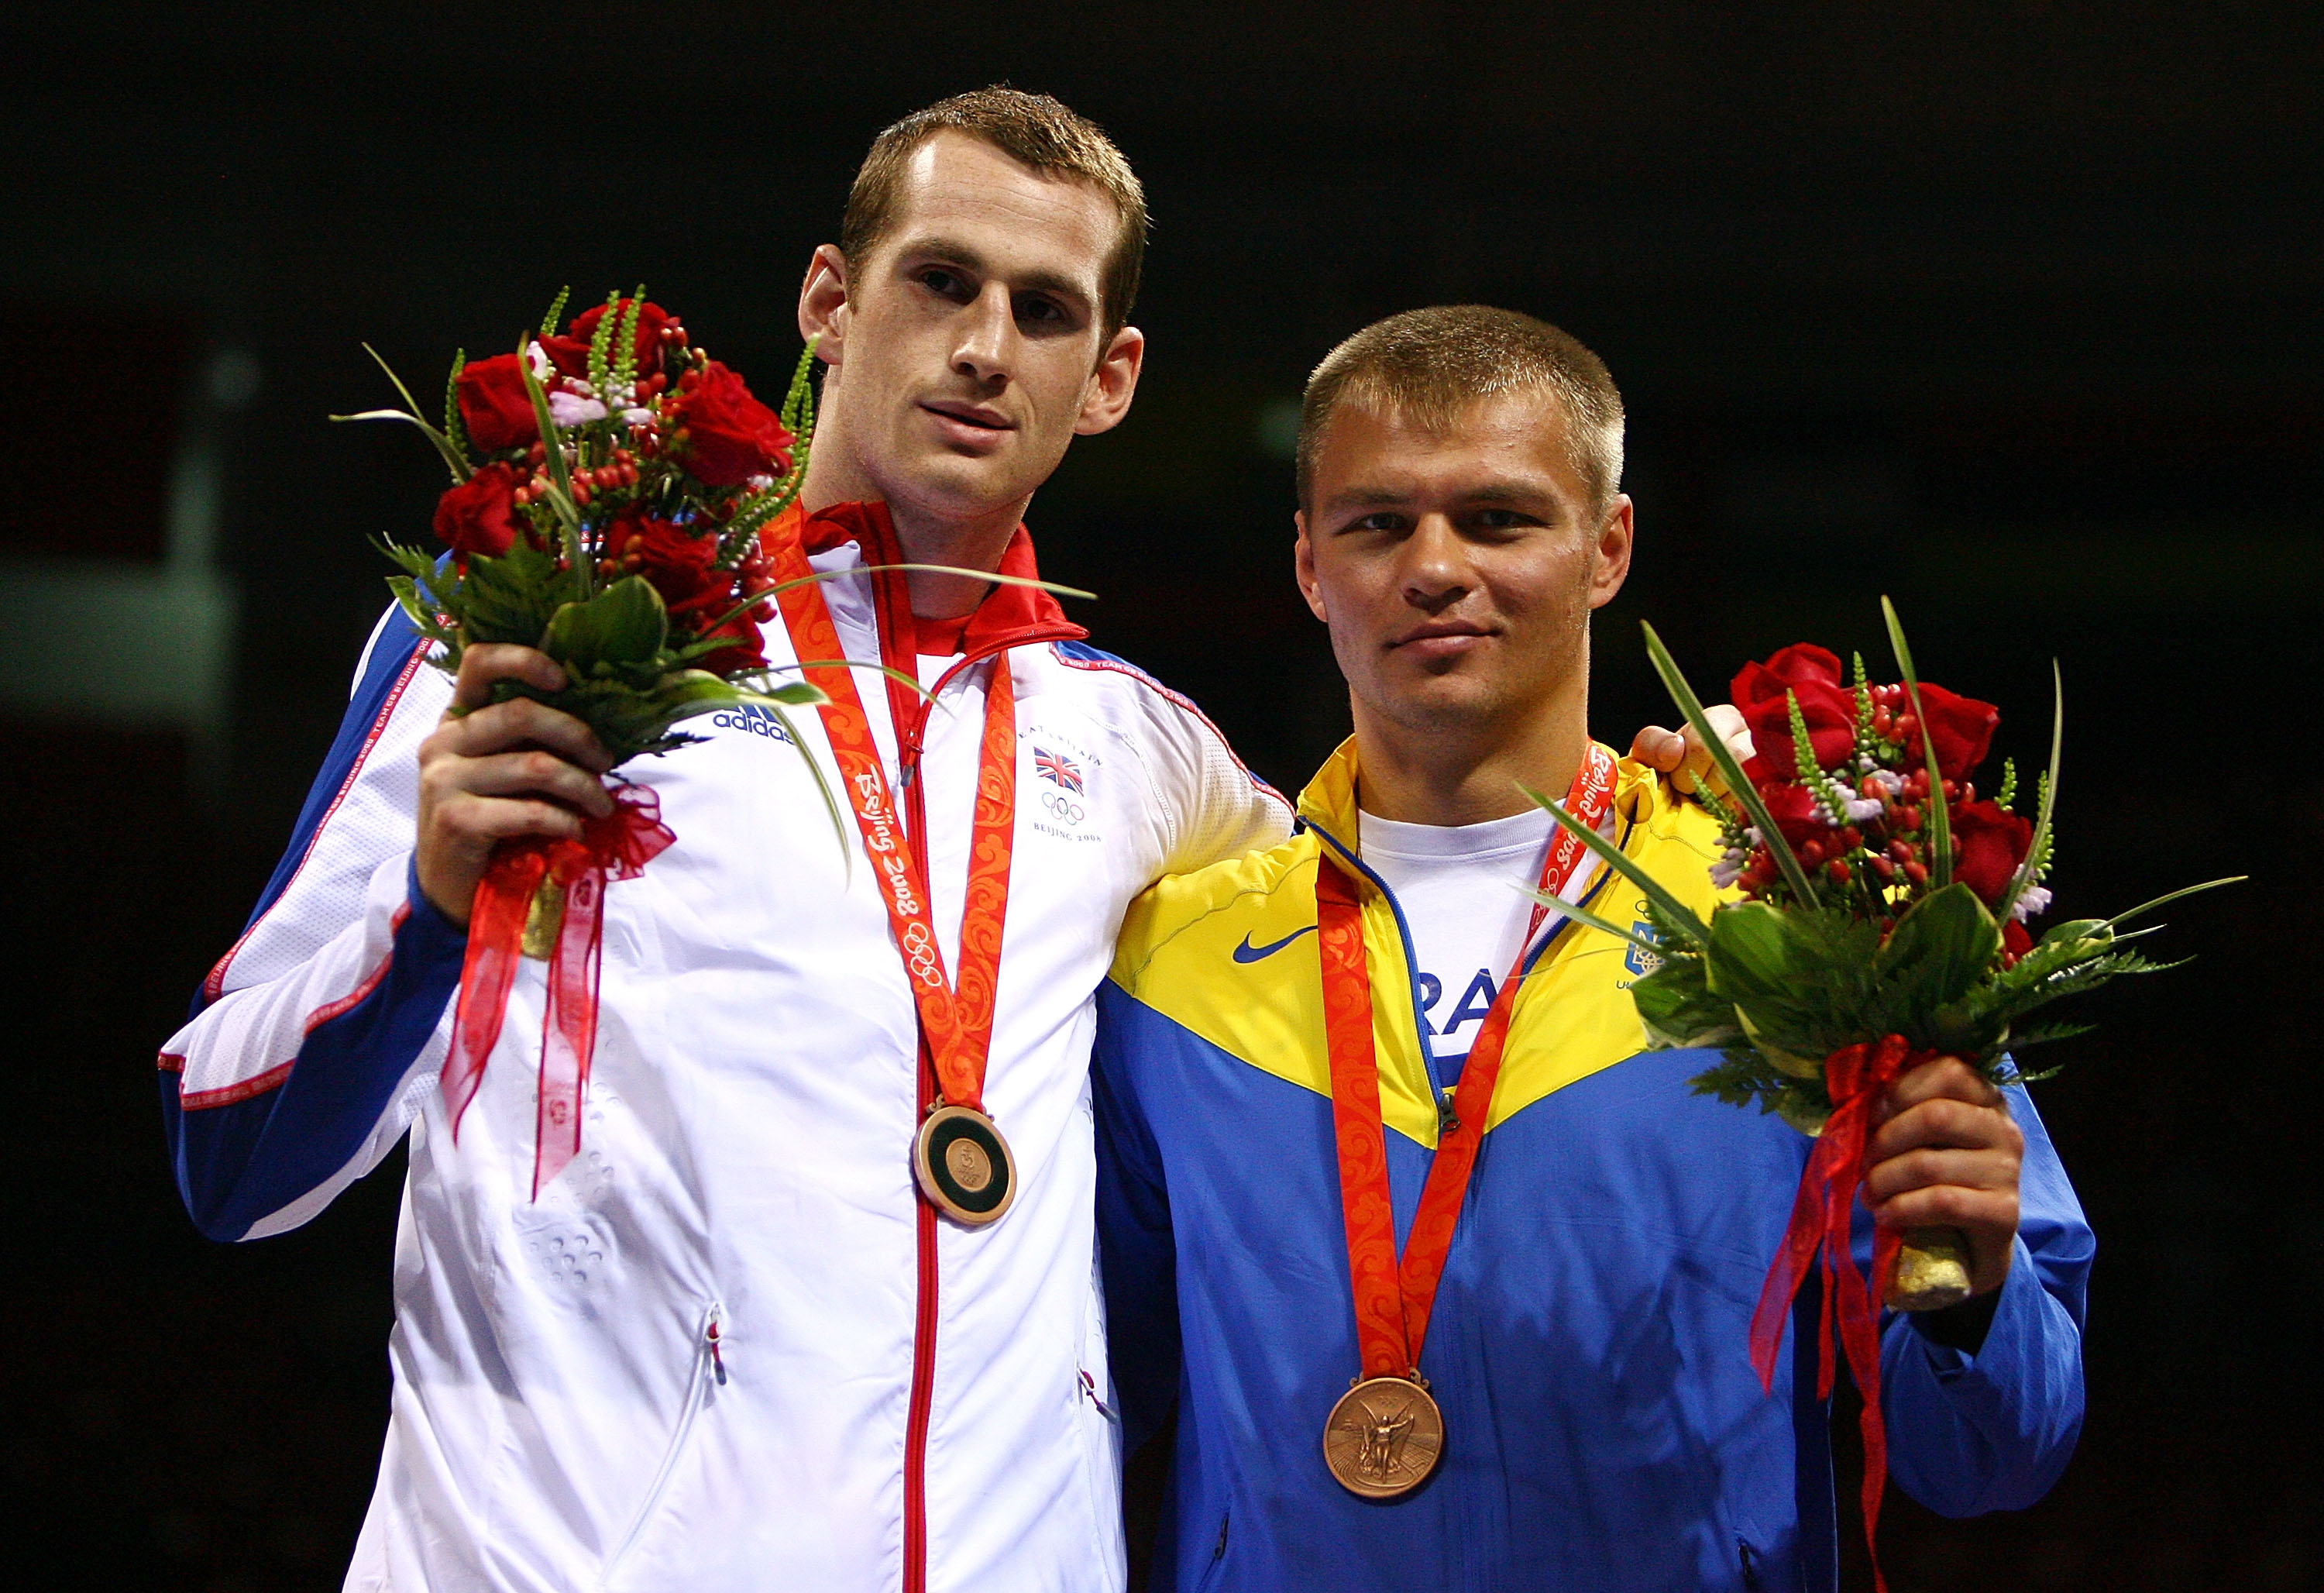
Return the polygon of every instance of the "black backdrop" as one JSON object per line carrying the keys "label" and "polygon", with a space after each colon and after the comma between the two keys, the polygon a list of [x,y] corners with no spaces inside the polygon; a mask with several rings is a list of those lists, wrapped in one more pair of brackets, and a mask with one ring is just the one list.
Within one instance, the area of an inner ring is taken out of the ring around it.
{"label": "black backdrop", "polygon": [[[1296,787],[1345,723],[1326,647],[1291,593],[1281,407],[1332,342],[1382,312],[1477,299],[1554,319],[1603,353],[1628,394],[1640,569],[1598,632],[1597,733],[1617,742],[1663,709],[1635,639],[1650,616],[1702,679],[1801,636],[1879,656],[1877,594],[1899,597],[1932,675],[2004,706],[2003,748],[2027,761],[2044,736],[2048,657],[2063,658],[2070,705],[2060,907],[2116,907],[2192,877],[2249,871],[2252,884],[2177,909],[2168,944],[2193,967],[2108,996],[2040,1102],[2099,1232],[2083,1450],[2052,1497],[2026,1514],[1950,1524],[1895,1501],[1884,1542],[1897,1588],[2251,1588],[2324,1586],[2313,1329],[2323,1257],[2308,1123],[2320,807],[2310,708],[2319,654],[2319,13],[2311,6],[2121,4],[1397,6],[962,8],[343,4],[68,9],[8,24],[0,299],[17,353],[0,590],[60,555],[151,563],[161,544],[152,461],[208,413],[222,470],[220,559],[243,595],[224,742],[18,696],[0,723],[13,777],[5,857],[6,1304],[4,1563],[22,1587],[263,1589],[335,1587],[369,1488],[384,1415],[388,1267],[400,1161],[296,1235],[236,1249],[200,1242],[179,1211],[161,1153],[151,1058],[263,880],[332,729],[382,587],[365,538],[423,524],[434,467],[414,437],[322,421],[386,396],[357,340],[430,380],[454,346],[500,347],[568,280],[586,294],[642,279],[722,356],[774,386],[795,352],[791,298],[871,134],[918,103],[996,79],[1056,93],[1112,130],[1150,187],[1149,377],[1122,431],[1080,444],[1031,514],[1050,574],[1099,589],[1095,636],[1198,698],[1267,777]],[[167,649],[128,644],[115,669],[167,673]]]}

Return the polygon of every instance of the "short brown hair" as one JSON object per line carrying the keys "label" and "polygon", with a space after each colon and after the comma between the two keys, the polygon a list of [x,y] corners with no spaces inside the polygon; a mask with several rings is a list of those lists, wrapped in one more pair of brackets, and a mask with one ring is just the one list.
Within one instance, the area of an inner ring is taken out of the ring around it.
{"label": "short brown hair", "polygon": [[949,97],[902,118],[878,134],[854,179],[843,216],[840,248],[853,268],[865,262],[895,225],[902,172],[912,153],[940,132],[955,131],[981,140],[1037,172],[1093,183],[1112,201],[1120,222],[1112,255],[1102,272],[1102,314],[1106,339],[1127,322],[1139,287],[1149,223],[1141,184],[1124,157],[1099,127],[1053,97],[997,85]]}
{"label": "short brown hair", "polygon": [[1296,454],[1299,500],[1304,508],[1311,503],[1315,457],[1325,424],[1343,403],[1393,410],[1434,431],[1451,428],[1475,403],[1508,392],[1546,391],[1555,394],[1568,417],[1571,458],[1601,514],[1618,489],[1622,472],[1624,411],[1621,396],[1602,360],[1559,328],[1517,312],[1474,304],[1413,310],[1374,323],[1342,342],[1315,368],[1305,390]]}

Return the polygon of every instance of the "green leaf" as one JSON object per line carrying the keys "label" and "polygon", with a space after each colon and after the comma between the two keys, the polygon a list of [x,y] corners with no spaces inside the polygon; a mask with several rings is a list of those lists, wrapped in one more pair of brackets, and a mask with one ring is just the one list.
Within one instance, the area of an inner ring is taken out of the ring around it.
{"label": "green leaf", "polygon": [[2171,892],[2115,915],[2106,922],[2112,926],[2117,926],[2129,920],[2178,899],[2226,885],[2246,881],[2249,875],[2227,876]]}
{"label": "green leaf", "polygon": [[1896,1004],[1907,1010],[1932,1014],[1960,1001],[1986,976],[2000,952],[2003,931],[1969,885],[1955,883],[1923,898],[1904,912],[1875,959],[1876,977],[1895,993]]}
{"label": "green leaf", "polygon": [[1942,777],[1932,733],[1920,693],[1916,671],[1897,612],[1886,595],[1882,596],[1882,607],[1892,645],[1922,736],[1929,790],[1923,810],[1927,815],[1932,854],[1930,870],[1931,882],[1940,889],[1951,884],[1952,855],[1949,810],[1942,789]]}
{"label": "green leaf", "polygon": [[596,674],[604,665],[650,662],[662,651],[668,630],[667,612],[659,592],[641,576],[629,576],[614,582],[588,601],[563,604],[553,612],[540,640],[540,649],[577,676]]}
{"label": "green leaf", "polygon": [[1744,774],[1731,751],[1711,727],[1701,702],[1651,625],[1642,625],[1651,661],[1684,717],[1704,744],[1734,797],[1741,802],[1777,864],[1794,894],[1806,906],[1817,905],[1821,899],[1803,868],[1770,815],[1759,793]]}
{"label": "green leaf", "polygon": [[1657,1050],[1732,1045],[1740,1034],[1732,1003],[1720,999],[1709,991],[1702,959],[1682,955],[1666,957],[1662,968],[1633,982],[1630,992],[1650,1043]]}
{"label": "green leaf", "polygon": [[571,479],[562,449],[559,431],[549,411],[545,392],[532,371],[529,356],[531,341],[530,335],[521,338],[517,351],[518,369],[535,413],[538,431],[544,449],[545,463],[553,488],[549,500],[559,522],[564,551],[576,598],[586,598],[593,592],[595,567],[581,542],[578,512],[573,501]]}
{"label": "green leaf", "polygon": [[1520,893],[1529,899],[1550,910],[1586,927],[1614,937],[1661,957],[1665,949],[1659,943],[1621,927],[1549,893],[1526,890]]}
{"label": "green leaf", "polygon": [[1699,945],[1708,939],[1709,930],[1691,910],[1640,866],[1566,810],[1561,803],[1519,783],[1518,789],[1530,800],[1548,812],[1554,821],[1581,841],[1590,851],[1639,889],[1689,943]]}

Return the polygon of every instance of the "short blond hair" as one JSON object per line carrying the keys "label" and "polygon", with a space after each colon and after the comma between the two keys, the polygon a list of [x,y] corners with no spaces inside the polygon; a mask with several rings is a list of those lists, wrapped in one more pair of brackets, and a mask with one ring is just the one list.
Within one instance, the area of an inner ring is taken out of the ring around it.
{"label": "short blond hair", "polygon": [[1102,315],[1105,340],[1126,323],[1138,292],[1149,224],[1142,187],[1128,162],[1101,128],[1053,97],[997,85],[952,97],[906,116],[880,133],[854,178],[843,215],[840,248],[853,268],[862,265],[895,227],[903,171],[913,152],[937,134],[952,130],[981,140],[1036,171],[1088,182],[1102,190],[1116,208],[1120,225],[1114,250],[1101,272]]}
{"label": "short blond hair", "polygon": [[1326,422],[1343,404],[1395,412],[1434,431],[1450,429],[1478,402],[1508,392],[1545,391],[1554,394],[1566,412],[1570,457],[1601,514],[1619,489],[1624,452],[1624,408],[1620,394],[1602,360],[1571,335],[1545,322],[1517,312],[1477,304],[1414,310],[1377,321],[1339,344],[1316,368],[1305,389],[1296,455],[1299,502],[1311,507],[1315,458]]}

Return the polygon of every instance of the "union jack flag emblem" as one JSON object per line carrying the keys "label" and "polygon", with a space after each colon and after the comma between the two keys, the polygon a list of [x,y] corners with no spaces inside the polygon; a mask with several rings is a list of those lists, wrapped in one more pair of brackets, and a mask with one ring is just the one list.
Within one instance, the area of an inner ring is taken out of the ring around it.
{"label": "union jack flag emblem", "polygon": [[1075,764],[1065,756],[1037,746],[1035,750],[1035,764],[1038,776],[1076,794],[1084,791],[1083,775]]}

